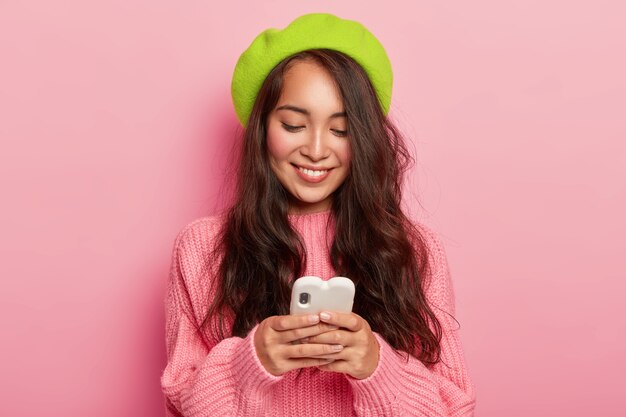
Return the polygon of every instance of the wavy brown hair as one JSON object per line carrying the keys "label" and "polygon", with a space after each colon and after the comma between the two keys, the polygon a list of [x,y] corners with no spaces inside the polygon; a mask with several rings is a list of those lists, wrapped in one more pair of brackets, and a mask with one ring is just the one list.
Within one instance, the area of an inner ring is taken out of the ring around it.
{"label": "wavy brown hair", "polygon": [[[284,75],[294,63],[303,60],[311,60],[327,70],[334,79],[342,97],[347,119],[347,137],[350,141],[352,157],[348,177],[334,193],[331,211],[336,221],[335,234],[330,253],[332,266],[339,275],[351,277],[357,286],[353,311],[358,314],[396,350],[412,354],[426,364],[434,364],[440,361],[441,326],[425,299],[422,279],[429,269],[429,256],[423,238],[401,209],[403,176],[412,161],[400,132],[384,114],[368,76],[357,62],[341,52],[325,49],[312,49],[290,56],[277,65],[266,78],[258,94],[242,139],[237,168],[234,201],[226,213],[212,259],[219,259],[212,301],[200,329],[213,319],[218,326],[211,326],[219,339],[229,336],[244,337],[257,323],[270,316],[288,314],[293,279],[302,275],[306,259],[303,243],[288,221],[288,194],[271,170],[267,157],[266,126],[267,116],[277,104],[282,90]],[[234,320],[230,329],[224,330],[227,315]]]}

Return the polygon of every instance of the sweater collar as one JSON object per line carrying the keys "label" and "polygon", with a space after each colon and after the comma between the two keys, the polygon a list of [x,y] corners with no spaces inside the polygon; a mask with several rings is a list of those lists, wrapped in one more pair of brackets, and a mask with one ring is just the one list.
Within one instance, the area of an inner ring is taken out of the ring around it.
{"label": "sweater collar", "polygon": [[288,214],[288,219],[293,228],[306,235],[311,233],[316,234],[323,231],[324,232],[334,225],[334,217],[331,209],[319,212],[300,214]]}

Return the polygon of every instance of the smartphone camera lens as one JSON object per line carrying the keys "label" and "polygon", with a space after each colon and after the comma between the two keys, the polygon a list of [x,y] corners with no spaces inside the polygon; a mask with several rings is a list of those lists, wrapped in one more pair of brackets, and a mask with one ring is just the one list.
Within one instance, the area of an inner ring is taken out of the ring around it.
{"label": "smartphone camera lens", "polygon": [[304,293],[300,293],[299,302],[302,304],[307,304],[309,301],[309,293],[303,292]]}

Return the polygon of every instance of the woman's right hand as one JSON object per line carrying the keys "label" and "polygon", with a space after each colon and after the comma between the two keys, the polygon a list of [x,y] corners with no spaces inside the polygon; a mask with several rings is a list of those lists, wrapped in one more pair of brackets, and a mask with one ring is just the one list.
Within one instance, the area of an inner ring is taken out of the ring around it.
{"label": "woman's right hand", "polygon": [[329,344],[315,344],[311,343],[299,344],[300,339],[321,334],[339,328],[334,326],[321,322],[318,315],[299,314],[295,315],[271,316],[262,321],[257,328],[254,338],[254,343],[257,355],[261,363],[268,372],[275,376],[279,376],[293,369],[329,364],[333,359],[312,358],[315,356],[336,353],[342,350],[344,346]]}

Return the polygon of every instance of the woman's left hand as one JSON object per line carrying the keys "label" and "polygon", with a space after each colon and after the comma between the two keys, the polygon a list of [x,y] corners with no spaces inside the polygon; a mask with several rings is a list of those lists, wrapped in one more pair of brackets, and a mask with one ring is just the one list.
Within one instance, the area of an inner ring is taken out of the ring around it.
{"label": "woman's left hand", "polygon": [[334,359],[331,363],[318,366],[320,370],[338,372],[347,374],[357,379],[363,379],[369,377],[377,367],[379,359],[379,345],[367,321],[355,313],[349,313],[329,311],[320,313],[320,321],[340,327],[339,329],[330,331],[314,336],[302,339],[300,343],[311,343],[340,345],[344,347],[340,352],[315,357]]}

